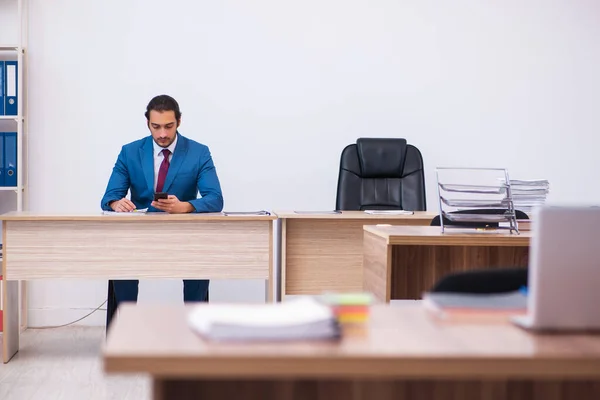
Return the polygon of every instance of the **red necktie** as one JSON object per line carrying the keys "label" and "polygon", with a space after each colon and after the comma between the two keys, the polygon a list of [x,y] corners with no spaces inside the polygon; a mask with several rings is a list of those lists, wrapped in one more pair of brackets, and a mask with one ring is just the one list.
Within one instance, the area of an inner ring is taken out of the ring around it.
{"label": "red necktie", "polygon": [[167,174],[170,163],[169,162],[169,156],[171,153],[171,151],[167,149],[163,149],[162,151],[163,157],[164,157],[159,170],[157,183],[156,192],[162,192],[162,191]]}

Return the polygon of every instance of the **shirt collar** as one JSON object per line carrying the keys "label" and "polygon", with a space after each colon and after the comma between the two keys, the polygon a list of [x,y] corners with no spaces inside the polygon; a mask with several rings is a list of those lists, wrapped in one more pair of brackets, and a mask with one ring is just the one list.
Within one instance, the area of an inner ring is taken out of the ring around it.
{"label": "shirt collar", "polygon": [[[153,151],[154,156],[158,156],[161,155],[162,150],[166,148],[160,147],[152,138],[153,147],[154,153]],[[174,154],[174,152],[178,139],[178,134],[176,134],[176,136],[173,142],[165,149],[171,150],[171,154]]]}

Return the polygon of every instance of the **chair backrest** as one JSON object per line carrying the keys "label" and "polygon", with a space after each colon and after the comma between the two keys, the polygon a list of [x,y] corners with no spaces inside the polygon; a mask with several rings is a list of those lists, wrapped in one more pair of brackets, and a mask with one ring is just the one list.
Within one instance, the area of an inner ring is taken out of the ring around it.
{"label": "chair backrest", "polygon": [[528,272],[527,268],[513,267],[508,268],[489,268],[451,273],[445,276],[436,283],[430,291],[435,292],[469,293],[478,294],[505,293],[518,290],[522,287],[528,285]]}
{"label": "chair backrest", "polygon": [[[444,225],[460,226],[469,227],[498,227],[499,223],[464,222],[454,222],[450,221],[446,218],[444,218]],[[455,211],[455,213],[482,214],[497,214],[503,210],[497,209],[474,209],[470,210],[463,210]],[[518,220],[525,219],[526,221],[530,217],[524,212],[520,210],[515,210],[516,218]],[[440,226],[440,215],[436,215],[431,221],[430,226]]]}
{"label": "chair backrest", "polygon": [[356,143],[348,145],[342,152],[341,156],[336,199],[336,210],[399,209],[414,211],[426,211],[426,205],[424,171],[422,156],[417,148],[407,143],[405,139],[389,138],[359,138]]}

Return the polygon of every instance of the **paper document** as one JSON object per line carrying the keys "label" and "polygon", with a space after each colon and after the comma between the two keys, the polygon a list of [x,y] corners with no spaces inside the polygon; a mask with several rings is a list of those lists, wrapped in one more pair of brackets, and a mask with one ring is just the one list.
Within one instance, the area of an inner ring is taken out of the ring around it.
{"label": "paper document", "polygon": [[377,215],[413,215],[414,213],[413,211],[399,210],[366,210],[364,211],[366,214]]}
{"label": "paper document", "polygon": [[546,179],[540,179],[522,180],[510,179],[510,184],[514,186],[535,186],[548,187],[550,182]]}
{"label": "paper document", "polygon": [[324,211],[294,211],[295,214],[300,214],[313,215],[311,214],[317,215],[336,214],[341,214],[341,211],[337,210],[326,210]]}
{"label": "paper document", "polygon": [[271,215],[270,212],[263,210],[259,210],[261,211],[244,211],[226,212],[228,211],[223,212],[223,215],[227,216],[230,215]]}
{"label": "paper document", "polygon": [[147,208],[143,209],[136,209],[130,212],[125,212],[107,211],[103,211],[104,216],[105,215],[110,215],[129,216],[133,215],[146,214],[147,212]]}

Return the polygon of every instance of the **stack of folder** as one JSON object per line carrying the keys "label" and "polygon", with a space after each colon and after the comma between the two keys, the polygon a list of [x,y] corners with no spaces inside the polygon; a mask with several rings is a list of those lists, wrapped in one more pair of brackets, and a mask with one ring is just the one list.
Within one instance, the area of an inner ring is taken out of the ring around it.
{"label": "stack of folder", "polygon": [[18,87],[17,83],[18,74],[17,61],[0,61],[0,116],[18,116]]}
{"label": "stack of folder", "polygon": [[[18,116],[18,74],[17,61],[0,61],[0,116]],[[0,132],[0,186],[7,187],[17,187],[17,132]]]}
{"label": "stack of folder", "polygon": [[332,293],[323,295],[323,301],[331,307],[337,319],[341,324],[352,323],[365,323],[368,319],[370,306],[373,300],[372,295],[368,293]]}
{"label": "stack of folder", "polygon": [[0,186],[7,187],[17,187],[17,132],[0,132]]}

